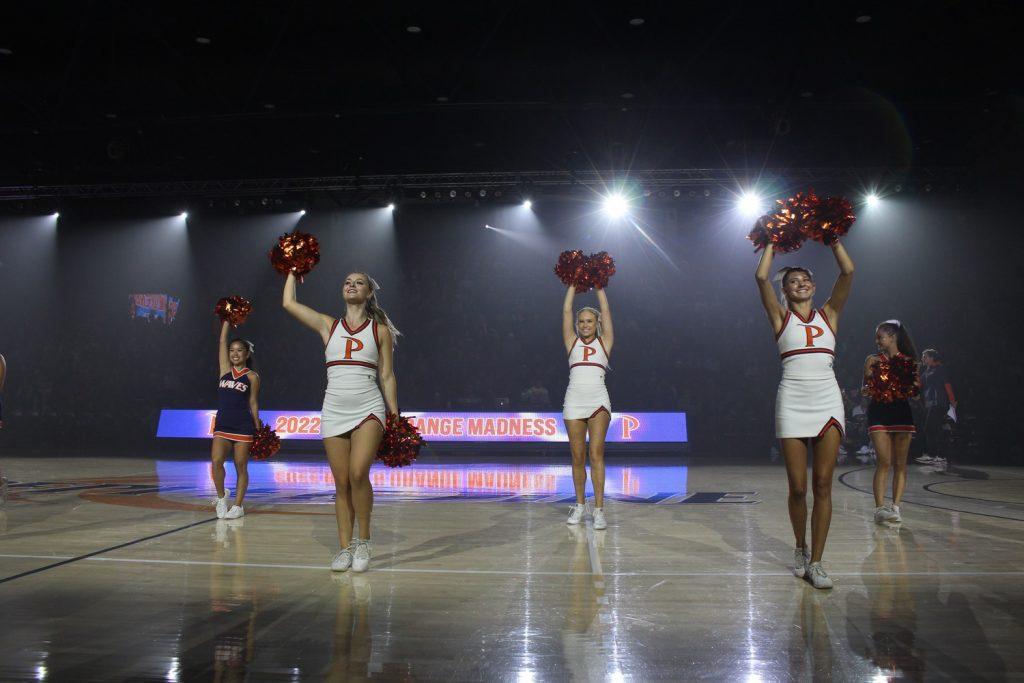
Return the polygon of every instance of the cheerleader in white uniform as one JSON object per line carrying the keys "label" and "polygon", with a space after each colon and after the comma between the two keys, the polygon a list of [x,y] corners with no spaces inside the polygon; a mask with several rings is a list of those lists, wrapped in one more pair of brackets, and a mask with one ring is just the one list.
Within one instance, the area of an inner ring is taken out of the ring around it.
{"label": "cheerleader in white uniform", "polygon": [[610,309],[605,290],[596,289],[600,311],[587,307],[573,315],[574,286],[569,286],[563,305],[563,339],[569,356],[570,378],[564,401],[563,414],[571,449],[573,479],[576,501],[571,510],[567,523],[571,525],[580,524],[585,511],[586,464],[588,453],[587,437],[589,432],[589,456],[594,493],[593,523],[596,530],[605,529],[607,525],[603,510],[605,472],[604,457],[604,445],[611,418],[611,405],[604,379],[609,367],[609,359],[614,339]]}
{"label": "cheerleader in white uniform", "polygon": [[[295,275],[289,274],[284,287],[283,307],[301,322],[319,333],[324,343],[328,380],[322,412],[321,433],[335,482],[336,494],[335,508],[341,549],[332,560],[331,570],[366,572],[371,556],[371,518],[373,494],[369,473],[384,431],[387,413],[398,414],[397,384],[393,371],[393,344],[399,333],[376,300],[377,285],[367,273],[357,272],[347,276],[342,290],[347,312],[343,318],[335,319],[296,302]],[[358,521],[359,537],[353,539],[353,517]]]}
{"label": "cheerleader in white uniform", "polygon": [[[769,245],[763,253],[755,275],[763,304],[774,332],[784,368],[776,399],[776,432],[786,464],[789,487],[788,507],[796,542],[794,574],[799,577],[805,577],[817,588],[832,588],[832,582],[820,565],[831,519],[831,491],[833,474],[844,429],[844,408],[841,394],[833,369],[839,316],[848,298],[852,283],[854,264],[838,240],[830,246],[841,271],[830,297],[820,309],[813,306],[815,284],[811,272],[803,267],[781,269],[781,302],[777,298],[769,275],[773,257],[773,246]],[[811,517],[811,547],[808,553],[806,541],[807,508],[806,504],[808,439],[813,443],[813,505]]]}

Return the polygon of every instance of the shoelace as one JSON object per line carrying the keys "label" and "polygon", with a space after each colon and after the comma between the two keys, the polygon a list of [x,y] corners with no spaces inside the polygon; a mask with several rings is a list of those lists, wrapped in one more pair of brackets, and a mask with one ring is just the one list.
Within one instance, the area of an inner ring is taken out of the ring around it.
{"label": "shoelace", "polygon": [[370,551],[369,542],[361,540],[355,543],[355,548],[352,556],[360,556],[361,560],[363,558],[360,555],[360,550],[365,550],[365,557],[368,559],[370,555]]}

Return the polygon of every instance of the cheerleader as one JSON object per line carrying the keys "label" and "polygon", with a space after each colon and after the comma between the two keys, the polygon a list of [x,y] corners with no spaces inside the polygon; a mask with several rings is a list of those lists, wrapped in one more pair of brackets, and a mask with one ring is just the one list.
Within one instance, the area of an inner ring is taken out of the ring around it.
{"label": "cheerleader", "polygon": [[[776,430],[786,465],[789,488],[788,507],[796,541],[794,575],[808,579],[815,588],[831,588],[833,584],[821,564],[832,512],[831,497],[832,478],[844,429],[844,405],[833,367],[839,316],[849,296],[855,266],[838,240],[831,247],[840,271],[829,298],[821,308],[814,308],[813,299],[816,288],[812,273],[803,267],[785,268],[780,271],[781,299],[777,299],[769,275],[773,257],[773,245],[765,248],[755,275],[762,302],[774,332],[782,362],[783,371],[777,395],[775,412]],[[811,547],[809,553],[806,542],[808,438],[813,444],[813,506],[811,516]]]}
{"label": "cheerleader", "polygon": [[[867,411],[869,435],[877,456],[873,485],[873,491],[875,502],[874,521],[880,524],[888,522],[897,523],[902,522],[900,506],[906,483],[907,461],[911,442],[915,429],[911,408],[908,399],[901,399],[891,402],[881,402],[872,398]],[[868,356],[864,368],[865,383],[879,362],[903,356],[913,359],[917,358],[916,350],[908,331],[898,320],[887,320],[876,327],[875,342],[879,353]],[[893,471],[892,486],[892,503],[885,504],[885,490],[890,467]]]}
{"label": "cheerleader", "polygon": [[588,452],[587,437],[589,432],[589,456],[594,493],[593,526],[598,530],[608,527],[603,510],[605,477],[604,448],[607,431],[611,420],[611,404],[604,380],[614,339],[612,320],[607,296],[603,289],[596,289],[600,311],[585,306],[573,317],[573,302],[575,295],[575,286],[569,285],[564,302],[562,331],[569,362],[570,376],[564,401],[563,416],[569,439],[572,458],[572,470],[576,501],[571,510],[566,524],[575,525],[581,523],[585,510],[586,464]]}
{"label": "cheerleader", "polygon": [[[243,500],[248,486],[247,467],[250,449],[256,431],[260,425],[258,407],[259,377],[252,368],[254,348],[251,342],[241,339],[228,340],[230,324],[225,320],[221,327],[219,343],[219,359],[220,373],[218,391],[218,407],[213,434],[211,475],[217,491],[215,506],[217,517],[224,519],[235,519],[244,516]],[[229,490],[225,488],[225,461],[232,453],[236,471],[236,493],[233,506],[228,507]]]}
{"label": "cheerleader", "polygon": [[[300,322],[317,332],[324,343],[328,381],[322,411],[321,434],[335,483],[336,494],[335,507],[340,549],[331,562],[331,570],[364,572],[368,569],[371,557],[371,517],[374,498],[369,473],[384,431],[387,414],[398,414],[397,384],[393,371],[393,346],[399,333],[377,301],[376,291],[380,288],[367,273],[357,272],[346,276],[342,292],[346,308],[344,317],[335,319],[299,303],[296,298],[296,280],[294,274],[288,274],[283,293],[283,307]],[[359,537],[353,537],[353,518],[358,521]]]}

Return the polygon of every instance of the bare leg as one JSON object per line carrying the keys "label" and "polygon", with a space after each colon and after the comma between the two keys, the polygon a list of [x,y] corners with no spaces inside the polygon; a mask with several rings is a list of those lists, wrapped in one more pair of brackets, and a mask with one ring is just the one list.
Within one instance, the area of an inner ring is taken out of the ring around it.
{"label": "bare leg", "polygon": [[892,464],[892,441],[888,432],[871,432],[870,438],[876,452],[876,467],[873,480],[873,491],[876,508],[884,505],[885,494],[888,475]]}
{"label": "bare leg", "polygon": [[587,423],[589,434],[589,458],[591,475],[595,496],[594,507],[603,508],[605,477],[604,448],[611,417],[609,413],[602,411],[589,419]]}
{"label": "bare leg", "polygon": [[811,562],[821,561],[830,525],[832,513],[832,504],[831,497],[833,476],[838,454],[838,450],[841,438],[840,432],[836,428],[832,428],[814,442],[813,479],[813,501],[811,519],[812,537]]}
{"label": "bare leg", "polygon": [[349,494],[349,469],[351,440],[347,437],[334,436],[323,439],[328,460],[335,483],[335,509],[340,547],[345,549],[351,544],[353,517],[351,510],[352,506]]}
{"label": "bare leg", "polygon": [[893,444],[893,501],[895,505],[899,505],[902,499],[906,484],[907,470],[907,462],[912,435],[908,433],[896,433],[891,435]]}
{"label": "bare leg", "polygon": [[224,485],[225,479],[225,469],[224,465],[231,447],[231,442],[225,439],[218,437],[214,437],[212,445],[211,456],[212,460],[211,475],[216,488],[218,498],[224,497],[225,491]]}
{"label": "bare leg", "polygon": [[242,442],[235,442],[233,450],[233,457],[236,470],[236,488],[235,505],[241,506],[248,488],[249,478],[247,469],[248,459],[251,444]]}
{"label": "bare leg", "polygon": [[570,444],[572,463],[572,473],[577,505],[585,503],[586,469],[586,458],[587,446],[586,442],[587,422],[583,420],[564,420]]}
{"label": "bare leg", "polygon": [[806,548],[806,536],[807,514],[806,498],[807,484],[807,449],[806,444],[802,439],[787,438],[779,440],[786,468],[789,488],[788,504],[789,514],[795,537],[795,544],[797,548]]}
{"label": "bare leg", "polygon": [[349,480],[354,507],[359,527],[359,538],[366,539],[371,538],[371,517],[373,505],[373,490],[369,475],[370,468],[376,456],[383,433],[380,424],[375,421],[368,421],[351,433],[351,455],[349,463]]}

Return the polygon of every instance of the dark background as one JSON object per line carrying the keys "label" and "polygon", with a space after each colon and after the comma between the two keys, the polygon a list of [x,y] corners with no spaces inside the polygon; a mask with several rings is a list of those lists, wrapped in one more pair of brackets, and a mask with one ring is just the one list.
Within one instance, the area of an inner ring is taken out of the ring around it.
{"label": "dark background", "polygon": [[[159,408],[215,405],[216,299],[234,293],[252,298],[256,312],[241,332],[256,343],[264,408],[316,409],[325,377],[320,342],[279,308],[281,282],[265,258],[276,236],[299,225],[322,240],[324,260],[300,288],[299,299],[327,313],[341,314],[339,286],[349,269],[368,269],[382,284],[381,300],[404,333],[396,355],[401,405],[408,409],[493,409],[500,397],[519,408],[521,393],[537,376],[558,411],[568,372],[559,337],[562,289],[550,270],[561,249],[609,250],[620,266],[609,290],[618,334],[608,386],[617,409],[688,411],[694,452],[725,458],[767,457],[772,441],[771,410],[780,363],[751,278],[757,260],[744,237],[753,220],[735,211],[736,195],[755,186],[768,200],[804,190],[821,168],[818,193],[849,195],[861,216],[846,243],[858,267],[852,298],[840,322],[837,372],[843,388],[855,388],[878,321],[895,317],[909,324],[918,345],[944,352],[963,411],[961,451],[976,461],[1022,462],[1016,411],[1021,395],[1020,163],[1024,124],[1012,3],[930,3],[585,3],[389,3],[384,7],[331,3],[101,3],[21,7],[0,28],[0,347],[10,366],[0,448],[141,450],[151,448]],[[128,293],[181,296],[179,318],[170,326],[127,318]],[[608,221],[599,211],[603,185],[566,181],[579,173],[596,173],[634,197],[633,221]],[[836,271],[829,251],[812,244],[779,262],[811,265],[824,302]],[[470,171],[523,177],[500,198],[467,180]],[[658,171],[710,178],[676,187],[643,184]],[[414,185],[409,177],[448,172],[446,184]],[[560,174],[559,184],[541,188],[528,180],[540,172]],[[884,196],[872,211],[859,206],[869,188]],[[517,204],[525,195],[536,199],[532,212]]]}

